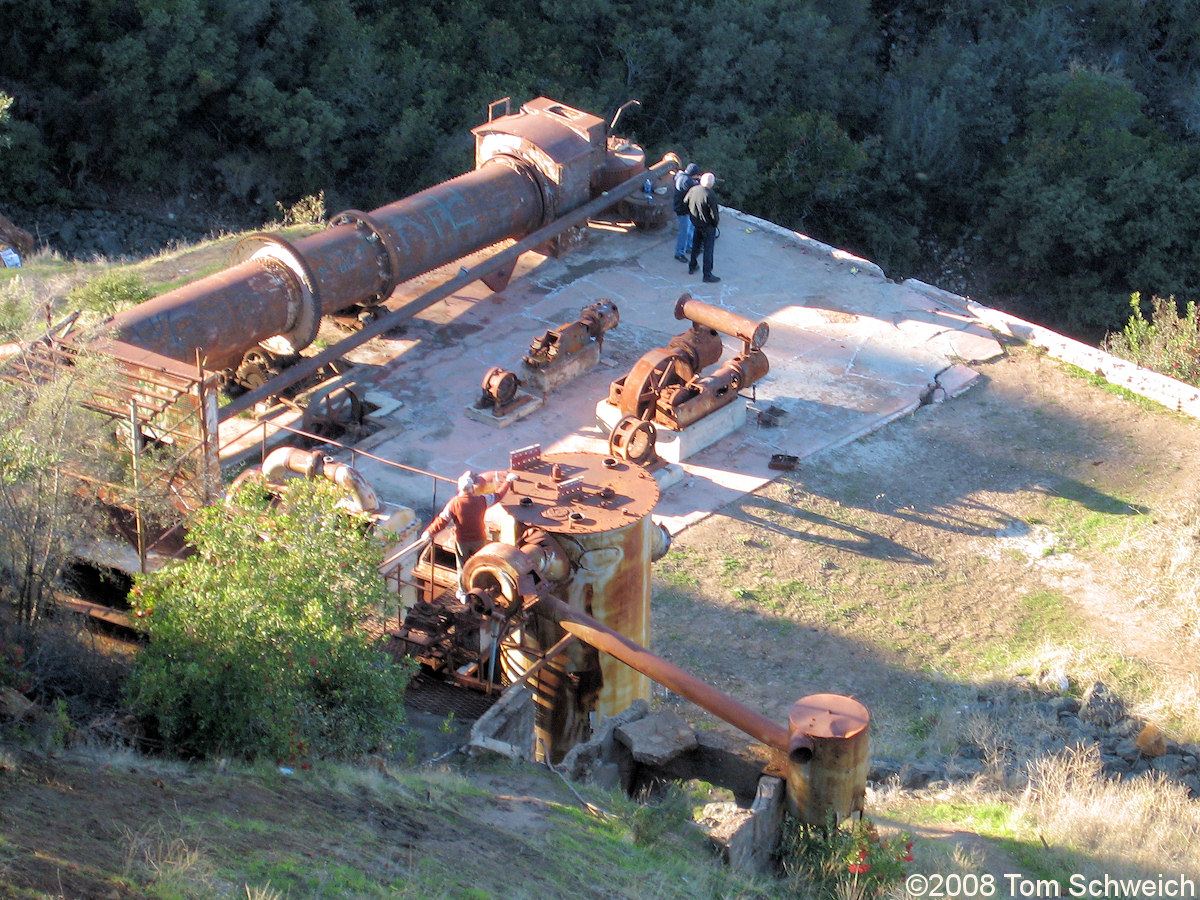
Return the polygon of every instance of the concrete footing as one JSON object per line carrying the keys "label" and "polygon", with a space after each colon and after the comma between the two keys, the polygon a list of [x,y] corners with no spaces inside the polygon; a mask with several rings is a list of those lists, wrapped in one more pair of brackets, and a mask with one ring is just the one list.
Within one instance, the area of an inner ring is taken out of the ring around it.
{"label": "concrete footing", "polygon": [[509,404],[501,415],[497,415],[493,409],[470,406],[464,408],[464,415],[472,420],[497,427],[503,428],[513,424],[528,416],[540,408],[544,402],[544,398],[534,396],[523,391],[518,391],[513,401]]}
{"label": "concrete footing", "polygon": [[546,367],[533,368],[522,362],[521,371],[521,382],[532,390],[545,395],[589,371],[598,364],[600,357],[600,345],[594,342],[585,346],[575,353]]}

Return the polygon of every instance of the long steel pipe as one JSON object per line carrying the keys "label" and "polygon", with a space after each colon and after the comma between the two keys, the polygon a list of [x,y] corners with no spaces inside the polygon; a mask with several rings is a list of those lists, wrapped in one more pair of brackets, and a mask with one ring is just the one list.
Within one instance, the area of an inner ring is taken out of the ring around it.
{"label": "long steel pipe", "polygon": [[370,339],[382,334],[446,297],[491,273],[515,263],[521,255],[552,239],[565,228],[582,224],[641,188],[644,178],[658,179],[682,164],[674,153],[668,153],[658,162],[643,172],[608,190],[592,200],[521,238],[518,242],[469,268],[461,271],[445,282],[434,287],[400,307],[387,313],[356,333],[286,369],[284,373],[265,385],[240,396],[221,408],[219,416],[222,422],[331,362]]}
{"label": "long steel pipe", "polygon": [[542,225],[543,199],[536,175],[526,163],[507,157],[490,160],[480,168],[368,213],[344,212],[329,229],[290,243],[276,236],[260,235],[243,242],[242,253],[248,258],[223,271],[181,287],[116,315],[111,322],[117,338],[189,364],[200,358],[207,369],[217,370],[236,364],[246,349],[283,334],[299,349],[313,339],[321,315],[385,298],[396,284],[505,239],[525,235]]}

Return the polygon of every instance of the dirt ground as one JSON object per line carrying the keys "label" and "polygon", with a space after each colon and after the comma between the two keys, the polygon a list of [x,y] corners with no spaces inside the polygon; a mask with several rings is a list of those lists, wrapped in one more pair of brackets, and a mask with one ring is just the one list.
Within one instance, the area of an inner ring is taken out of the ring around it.
{"label": "dirt ground", "polygon": [[[1200,431],[1193,420],[1116,395],[1031,350],[1017,349],[998,361],[977,367],[984,377],[970,391],[942,404],[928,406],[851,445],[803,460],[797,470],[682,533],[657,568],[653,648],[782,722],[794,699],[825,691],[854,695],[867,705],[873,716],[873,754],[903,755],[920,750],[929,726],[945,724],[946,709],[974,697],[976,686],[1010,679],[1028,653],[1037,680],[1037,662],[1054,667],[1057,638],[1104,657],[1139,662],[1169,683],[1195,677],[1195,625],[1140,601],[1139,588],[1157,573],[1136,570],[1156,563],[1119,550],[1159,515],[1195,501],[1195,482],[1189,462]],[[1061,672],[1078,692],[1086,672]]]}
{"label": "dirt ground", "polygon": [[[1063,677],[1079,689],[1078,656],[1064,656],[1057,674],[1054,651],[1071,642],[1105,659],[1131,660],[1153,675],[1161,692],[1195,677],[1196,625],[1142,600],[1138,588],[1156,575],[1121,549],[1159,517],[1196,499],[1190,460],[1200,427],[1189,419],[1117,396],[1029,350],[1018,349],[981,369],[983,378],[969,393],[919,411],[852,445],[802,461],[798,469],[682,533],[656,571],[652,648],[748,705],[782,722],[793,700],[810,693],[831,691],[861,698],[872,713],[872,755],[915,759],[955,741],[956,711],[979,694],[1016,678]],[[104,874],[167,858],[180,834],[161,824],[188,821],[202,810],[235,819],[252,809],[255,821],[285,822],[295,834],[296,847],[278,847],[278,828],[209,836],[218,852],[267,856],[289,850],[303,854],[306,833],[353,820],[380,830],[393,855],[378,864],[399,872],[410,857],[435,849],[492,847],[514,859],[525,850],[505,837],[517,830],[536,835],[543,819],[535,800],[490,805],[458,833],[441,833],[433,820],[382,804],[367,793],[353,810],[290,787],[285,779],[274,784],[66,761],[10,753],[0,758],[0,879],[28,896],[132,898],[144,895]],[[655,700],[709,727],[723,727],[680,699],[659,691]],[[494,790],[495,772],[484,772],[479,787]]]}

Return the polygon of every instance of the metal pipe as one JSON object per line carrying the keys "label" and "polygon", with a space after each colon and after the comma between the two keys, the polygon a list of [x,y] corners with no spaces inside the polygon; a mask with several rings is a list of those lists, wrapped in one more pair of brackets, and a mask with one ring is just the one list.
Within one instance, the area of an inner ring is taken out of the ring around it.
{"label": "metal pipe", "polygon": [[675,317],[681,320],[685,319],[728,335],[740,338],[753,349],[761,349],[765,344],[769,335],[769,325],[765,322],[756,322],[739,315],[692,298],[688,292],[679,297],[675,307]]}
{"label": "metal pipe", "polygon": [[244,394],[222,407],[219,414],[220,421],[224,421],[304,378],[370,339],[388,331],[430,306],[470,284],[513,263],[525,252],[533,250],[569,227],[580,224],[609,208],[625,197],[639,190],[644,177],[656,178],[680,166],[676,154],[670,153],[653,166],[564,216],[540,228],[509,247],[457,275],[441,285],[418,296],[409,302],[376,320],[342,341],[288,368],[268,384]]}
{"label": "metal pipe", "polygon": [[296,352],[314,339],[320,316],[359,303],[373,303],[385,298],[398,283],[503,240],[529,233],[543,223],[543,195],[531,167],[515,159],[503,158],[367,214],[352,211],[334,218],[332,227],[292,243],[273,235],[256,235],[242,242],[237,252],[244,257],[233,267],[169,292],[114,316],[110,324],[116,337],[177,360],[190,361],[200,352],[208,369],[223,369],[235,364],[246,350],[280,335],[284,338],[278,352]]}
{"label": "metal pipe", "polygon": [[538,601],[539,610],[552,618],[567,632],[603,652],[607,653],[676,693],[688,699],[759,741],[786,754],[790,747],[790,737],[788,729],[737,702],[727,695],[689,674],[582,612],[573,609],[557,597],[545,596]]}

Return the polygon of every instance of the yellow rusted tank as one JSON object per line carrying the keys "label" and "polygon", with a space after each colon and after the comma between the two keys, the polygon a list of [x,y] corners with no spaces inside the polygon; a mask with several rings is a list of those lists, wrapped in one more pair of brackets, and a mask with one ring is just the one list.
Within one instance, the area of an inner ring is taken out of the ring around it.
{"label": "yellow rusted tank", "polygon": [[[650,518],[660,493],[652,476],[639,465],[598,454],[576,452],[550,454],[523,462],[516,470],[519,477],[502,502],[511,519],[502,540],[518,547],[542,534],[559,549],[569,565],[547,588],[574,609],[582,611],[643,646],[649,646],[651,562],[665,553],[669,541],[664,530]],[[613,658],[578,642],[540,671],[533,685],[537,706],[536,738],[540,757],[543,745],[553,760],[588,733],[593,713],[604,717],[621,711],[637,699],[650,699],[650,679]],[[555,622],[539,619],[521,635],[525,650],[508,650],[504,665],[513,676],[524,671],[565,634]]]}
{"label": "yellow rusted tank", "polygon": [[815,826],[826,826],[830,814],[838,821],[863,810],[868,769],[869,715],[865,707],[854,698],[833,694],[813,694],[797,700],[789,713],[788,796],[790,811],[802,823]]}

